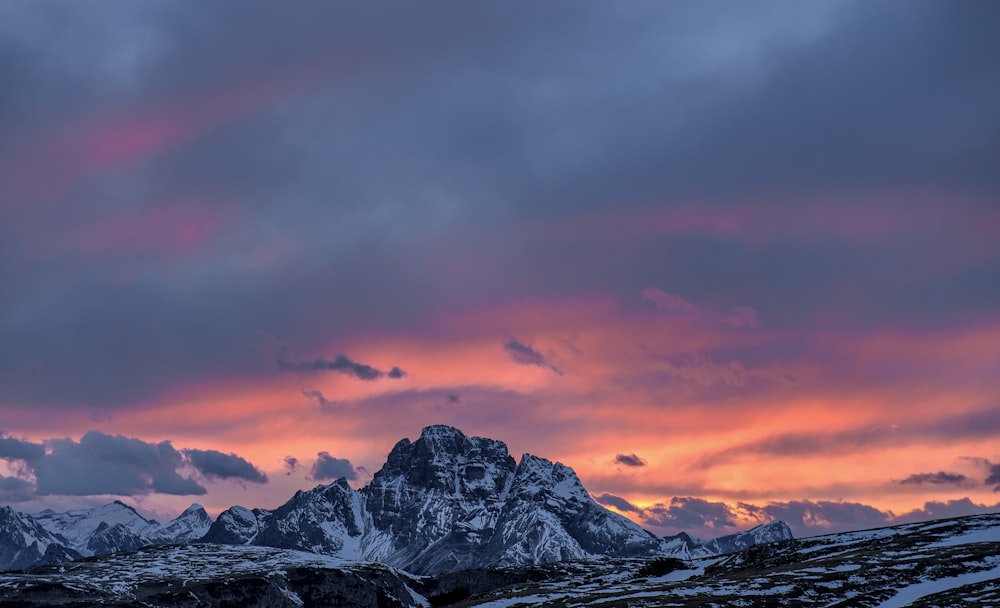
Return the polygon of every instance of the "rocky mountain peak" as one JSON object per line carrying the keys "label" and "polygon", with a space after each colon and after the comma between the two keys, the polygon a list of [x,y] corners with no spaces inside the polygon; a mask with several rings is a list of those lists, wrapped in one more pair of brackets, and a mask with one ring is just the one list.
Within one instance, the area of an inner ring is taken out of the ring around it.
{"label": "rocky mountain peak", "polygon": [[516,464],[502,441],[478,437],[468,437],[458,429],[444,425],[432,425],[424,428],[419,439],[411,443],[407,438],[398,442],[391,451],[383,468],[373,476],[372,486],[379,487],[388,484],[398,485],[398,480],[402,480],[408,488],[434,491],[455,495],[472,495],[485,496],[502,490],[509,475],[515,471]]}

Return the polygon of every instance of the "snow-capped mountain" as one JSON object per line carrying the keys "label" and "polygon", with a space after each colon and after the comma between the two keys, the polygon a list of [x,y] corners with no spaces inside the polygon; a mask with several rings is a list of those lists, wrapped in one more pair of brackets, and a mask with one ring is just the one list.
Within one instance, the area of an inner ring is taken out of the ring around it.
{"label": "snow-capped mountain", "polygon": [[193,606],[266,606],[270,608],[300,608],[304,606],[339,606],[365,608],[410,608],[451,605],[488,608],[536,606],[614,607],[793,606],[813,607],[850,606],[1000,606],[1000,513],[913,524],[752,546],[737,553],[686,560],[648,558],[610,558],[481,569],[420,578],[383,564],[362,564],[304,552],[244,545],[189,544],[143,548],[138,551],[90,559],[71,566],[45,566],[22,573],[0,573],[0,605],[26,608],[55,606],[145,606],[161,608],[189,608]]}
{"label": "snow-capped mountain", "polygon": [[66,539],[48,531],[29,515],[15,511],[9,507],[0,508],[0,570],[24,568],[38,564],[56,563],[80,558],[80,554],[68,548]]}
{"label": "snow-capped mountain", "polygon": [[661,539],[621,515],[610,512],[593,500],[570,467],[525,453],[518,464],[502,441],[467,436],[457,429],[440,425],[426,427],[417,441],[403,439],[393,447],[385,464],[367,487],[355,492],[344,479],[297,494],[288,502],[274,511],[234,507],[222,513],[202,540],[209,543],[248,544],[309,551],[351,560],[378,561],[422,575],[479,567],[536,564],[563,560],[672,554],[687,557],[708,555],[760,542],[791,538],[786,525],[774,524],[720,540],[714,545],[701,544],[686,535]]}
{"label": "snow-capped mountain", "polygon": [[354,491],[344,479],[295,494],[287,503],[273,510],[230,507],[213,522],[200,505],[193,505],[165,525],[141,516],[135,509],[118,501],[99,507],[58,513],[47,510],[32,516],[7,509],[0,521],[0,570],[89,556],[131,551],[151,545],[202,542],[231,545],[252,545],[309,552],[350,561],[380,562],[418,574],[434,574],[473,568],[513,566],[595,558],[670,555],[688,559],[740,550],[755,544],[792,538],[786,525],[776,522],[704,543],[684,534],[662,539],[594,501],[570,467],[525,453],[517,463],[501,440],[467,436],[455,428],[440,425],[426,427],[417,441],[401,440],[392,449],[385,464],[367,487]]}
{"label": "snow-capped mountain", "polygon": [[128,551],[153,544],[184,543],[203,537],[211,525],[211,520],[201,505],[193,504],[178,517],[165,524],[144,518],[131,507],[119,501],[93,508],[73,510],[60,513],[48,510],[32,515],[13,511],[9,506],[0,510],[0,570],[16,569],[42,564],[69,561],[82,557]]}
{"label": "snow-capped mountain", "polygon": [[749,530],[715,538],[703,545],[711,554],[727,554],[741,551],[751,546],[789,540],[793,538],[792,532],[785,522],[779,520],[757,526]]}

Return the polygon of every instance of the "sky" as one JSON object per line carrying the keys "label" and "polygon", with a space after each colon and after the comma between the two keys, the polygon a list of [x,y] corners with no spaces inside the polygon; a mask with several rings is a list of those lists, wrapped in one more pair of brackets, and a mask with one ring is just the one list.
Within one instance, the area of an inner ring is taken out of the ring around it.
{"label": "sky", "polygon": [[713,537],[781,517],[798,536],[1000,509],[1000,37],[1000,6],[991,1],[783,2],[432,2],[326,3],[113,1],[0,2],[0,502],[25,511],[86,507],[118,498],[164,520],[196,501],[215,514],[233,504],[274,508],[298,490],[346,476],[356,488],[369,482],[396,441],[444,423],[571,466],[595,499],[657,533]]}

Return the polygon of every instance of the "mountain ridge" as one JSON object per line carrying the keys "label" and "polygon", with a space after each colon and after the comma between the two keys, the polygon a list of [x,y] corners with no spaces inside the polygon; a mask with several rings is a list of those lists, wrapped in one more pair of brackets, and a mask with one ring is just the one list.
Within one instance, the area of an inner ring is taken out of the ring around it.
{"label": "mountain ridge", "polygon": [[[447,425],[430,425],[413,441],[403,438],[394,445],[383,466],[366,486],[355,491],[344,478],[297,493],[275,510],[230,506],[213,521],[197,503],[166,524],[145,518],[120,500],[100,507],[58,513],[47,510],[33,516],[22,514],[15,520],[8,514],[9,535],[21,535],[16,554],[0,555],[0,570],[46,563],[58,557],[78,558],[133,550],[150,545],[202,542],[227,545],[249,545],[303,551],[355,562],[381,562],[422,576],[473,568],[513,566],[612,557],[645,557],[663,555],[692,558],[738,550],[755,544],[793,537],[784,522],[774,522],[704,543],[684,534],[660,538],[627,518],[596,503],[571,467],[526,453],[517,462],[503,441],[467,435]],[[0,544],[6,541],[0,526]]]}

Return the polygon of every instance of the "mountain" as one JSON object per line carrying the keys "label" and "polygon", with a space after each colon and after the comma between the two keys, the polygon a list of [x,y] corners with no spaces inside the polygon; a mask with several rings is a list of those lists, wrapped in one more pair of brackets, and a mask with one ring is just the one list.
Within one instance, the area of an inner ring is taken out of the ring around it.
{"label": "mountain", "polygon": [[80,558],[80,554],[69,548],[66,539],[50,532],[28,515],[14,511],[10,506],[0,508],[0,570],[25,568],[33,565],[69,561]]}
{"label": "mountain", "polygon": [[0,569],[21,568],[62,558],[111,554],[154,545],[200,542],[230,545],[251,545],[308,552],[352,561],[379,562],[425,576],[474,568],[516,566],[574,560],[670,555],[687,559],[736,551],[755,544],[792,538],[787,526],[778,522],[704,543],[684,534],[662,539],[595,502],[570,467],[525,453],[517,462],[502,441],[465,435],[453,427],[438,425],[424,428],[418,440],[401,439],[391,450],[384,465],[365,488],[353,490],[345,479],[296,493],[288,502],[275,510],[230,507],[213,522],[200,505],[193,505],[165,525],[141,516],[135,509],[119,501],[98,507],[58,513],[47,510],[32,516],[7,510],[7,533],[0,527]]}
{"label": "mountain", "polygon": [[455,428],[439,425],[426,427],[415,442],[403,438],[392,449],[385,464],[368,486],[355,492],[344,479],[297,494],[274,511],[234,507],[220,514],[202,541],[230,544],[247,544],[313,552],[351,560],[376,561],[424,575],[481,567],[548,563],[567,560],[670,554],[689,557],[740,549],[753,543],[792,537],[785,524],[764,527],[720,540],[716,545],[705,545],[683,535],[662,540],[625,517],[611,512],[594,501],[570,467],[525,453],[517,463],[501,440],[467,436]]}
{"label": "mountain", "polygon": [[83,557],[129,551],[154,544],[185,543],[200,538],[207,532],[211,524],[211,519],[200,505],[192,505],[176,518],[165,524],[144,518],[131,507],[118,500],[102,506],[59,513],[49,509],[33,515],[17,512],[6,506],[0,511],[0,570],[18,569],[43,564],[69,561]]}
{"label": "mountain", "polygon": [[[800,606],[804,607],[857,606],[1000,606],[1000,514],[974,516],[750,546],[740,552],[685,561],[659,558],[613,558],[477,569],[418,578],[391,566],[348,562],[311,553],[246,545],[193,544],[149,547],[133,552],[88,559],[71,567],[46,566],[19,573],[0,573],[0,605],[32,608],[52,605],[177,608],[197,606],[256,606],[274,608],[321,606],[397,608],[455,605],[474,607],[574,606],[597,608],[644,606],[650,608],[720,606]],[[766,528],[750,537],[760,539],[771,533]]]}
{"label": "mountain", "polygon": [[753,546],[789,540],[793,538],[792,532],[785,522],[779,520],[758,526],[746,531],[715,538],[704,544],[704,548],[711,554],[726,554],[738,552]]}

